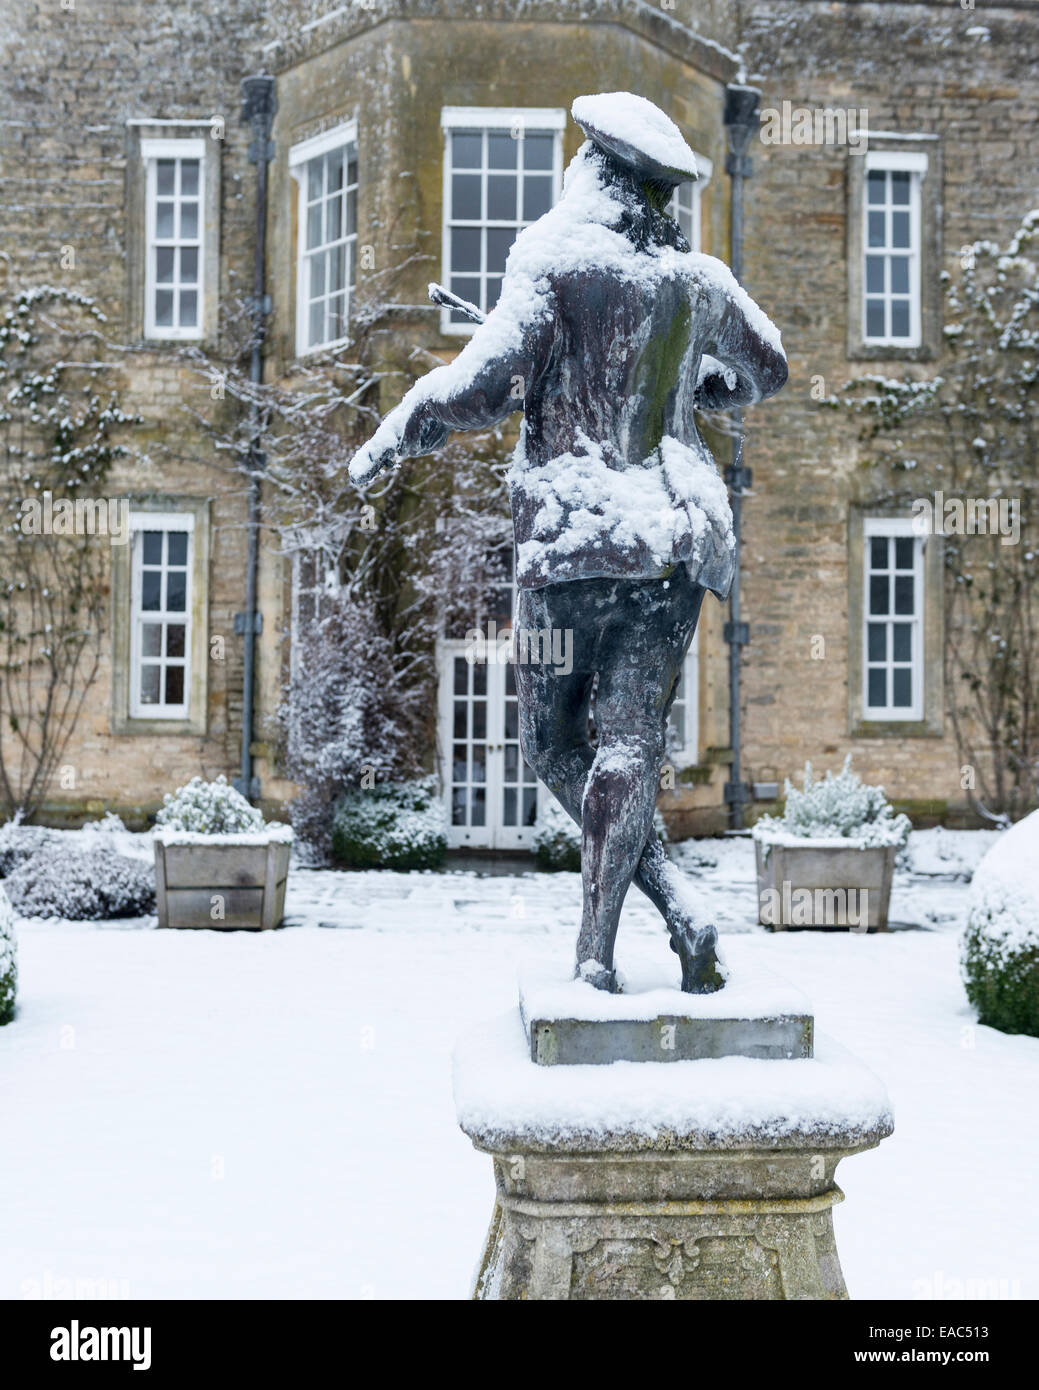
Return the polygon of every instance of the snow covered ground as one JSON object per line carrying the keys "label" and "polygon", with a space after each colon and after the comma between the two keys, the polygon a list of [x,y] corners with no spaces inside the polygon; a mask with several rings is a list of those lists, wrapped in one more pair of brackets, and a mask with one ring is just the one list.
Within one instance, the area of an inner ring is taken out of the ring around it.
{"label": "snow covered ground", "polygon": [[[104,1294],[138,1297],[464,1297],[492,1209],[490,1160],[474,1151],[455,1125],[450,1066],[453,1041],[468,1026],[514,1005],[516,966],[528,956],[569,957],[581,895],[575,875],[356,874],[295,870],[290,879],[288,926],[276,933],[158,932],[153,919],[102,924],[20,923],[20,1009],[14,1024],[0,1030],[0,1298]],[[957,936],[965,915],[966,878],[991,835],[928,831],[911,840],[911,868],[897,875],[889,935],[767,933],[754,926],[753,845],[745,839],[689,843],[676,849],[720,927],[730,967],[754,963],[798,983],[814,1003],[818,1027],[858,1054],[887,1083],[897,1130],[879,1149],[845,1161],[838,1174],[848,1200],[834,1212],[839,1248],[853,1298],[1039,1297],[1039,1214],[1031,1192],[1038,1139],[1039,1039],[1005,1036],[975,1024],[957,974]],[[678,970],[651,908],[633,892],[619,938],[618,957],[649,957]]]}

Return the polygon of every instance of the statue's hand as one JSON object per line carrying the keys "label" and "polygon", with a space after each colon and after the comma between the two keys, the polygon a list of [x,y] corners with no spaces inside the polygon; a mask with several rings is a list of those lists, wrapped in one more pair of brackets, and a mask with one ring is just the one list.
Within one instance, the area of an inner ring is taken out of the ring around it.
{"label": "statue's hand", "polygon": [[361,448],[350,461],[348,469],[350,480],[358,488],[365,488],[380,474],[398,461],[398,452],[396,444],[377,447],[378,432],[369,443]]}

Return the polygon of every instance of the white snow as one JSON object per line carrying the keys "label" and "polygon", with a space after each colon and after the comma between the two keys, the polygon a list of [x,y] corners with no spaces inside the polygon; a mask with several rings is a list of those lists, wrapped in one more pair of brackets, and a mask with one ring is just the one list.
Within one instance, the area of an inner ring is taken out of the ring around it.
{"label": "white snow", "polygon": [[639,149],[662,166],[686,174],[689,180],[698,177],[696,160],[676,124],[652,102],[629,92],[611,92],[580,96],[572,102],[571,113],[577,123],[612,139],[619,139]]}
{"label": "white snow", "polygon": [[[142,922],[19,924],[20,1008],[14,1023],[0,1029],[0,1191],[8,1194],[0,1243],[0,1298],[34,1297],[70,1280],[136,1297],[464,1298],[494,1202],[491,1166],[457,1128],[451,1089],[451,1053],[460,1033],[515,1008],[517,960],[533,953],[567,963],[579,917],[578,875],[354,874],[294,870],[289,881],[290,926],[273,933],[161,932]],[[1039,1039],[1010,1037],[977,1025],[958,977],[957,946],[969,895],[961,871],[978,857],[972,831],[913,834],[909,861],[939,867],[936,876],[897,870],[891,920],[915,927],[882,934],[767,933],[757,928],[752,841],[738,837],[676,846],[702,914],[720,925],[733,974],[757,968],[792,980],[811,999],[819,1030],[850,1050],[888,1089],[897,1129],[876,1149],[844,1161],[837,1176],[848,1200],[833,1213],[842,1264],[852,1298],[950,1298],[972,1287],[982,1296],[1039,1297],[1039,1209],[1034,1201]],[[650,905],[633,893],[619,931],[619,969],[674,967],[665,935]]]}
{"label": "white snow", "polygon": [[984,934],[1005,948],[1018,950],[1029,941],[1039,947],[1039,810],[1019,821],[997,839],[977,866],[971,885],[971,916],[979,920],[988,919]]}
{"label": "white snow", "polygon": [[291,826],[271,821],[262,831],[209,834],[178,829],[174,826],[155,826],[154,838],[166,845],[245,846],[264,846],[272,842],[289,843],[294,839]]}
{"label": "white snow", "polygon": [[893,1120],[883,1083],[845,1050],[818,1035],[813,1059],[774,1061],[737,1057],[666,1064],[615,1062],[606,1066],[540,1066],[533,1062],[518,1014],[510,1010],[466,1033],[455,1052],[454,1091],[459,1124],[476,1142],[489,1147],[506,1146],[522,1137],[536,1148],[560,1141],[578,1141],[594,1148],[645,1148],[667,1133],[695,1147],[706,1138],[724,1145],[759,1144],[781,1146],[798,1132],[822,1143],[828,1138],[853,1143],[889,1131]]}

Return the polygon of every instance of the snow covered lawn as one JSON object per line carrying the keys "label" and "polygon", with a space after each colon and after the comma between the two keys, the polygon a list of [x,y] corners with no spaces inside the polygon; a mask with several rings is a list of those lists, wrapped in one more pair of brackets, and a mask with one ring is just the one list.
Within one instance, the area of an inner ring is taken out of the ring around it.
{"label": "snow covered lawn", "polygon": [[[294,871],[289,888],[290,925],[276,933],[158,932],[151,921],[99,925],[31,922],[20,924],[20,1008],[15,1022],[0,1031],[0,1299],[97,1292],[139,1297],[464,1297],[493,1203],[490,1160],[474,1152],[455,1124],[449,1061],[459,1031],[514,1004],[516,966],[528,956],[570,956],[580,885],[575,875],[364,874]],[[818,1027],[854,1051],[885,1080],[893,1102],[897,1132],[876,1151],[847,1160],[838,1173],[848,1201],[834,1212],[839,1248],[852,1297],[1039,1296],[1039,1214],[1032,1193],[1038,1136],[1039,1042],[975,1026],[957,974],[957,939],[967,900],[962,865],[975,863],[991,837],[924,832],[910,843],[917,874],[898,874],[891,919],[913,927],[883,935],[769,934],[754,927],[753,850],[749,840],[701,842],[677,851],[697,877],[732,968],[754,961],[797,983],[814,1003]],[[675,962],[650,906],[632,893],[617,953]]]}

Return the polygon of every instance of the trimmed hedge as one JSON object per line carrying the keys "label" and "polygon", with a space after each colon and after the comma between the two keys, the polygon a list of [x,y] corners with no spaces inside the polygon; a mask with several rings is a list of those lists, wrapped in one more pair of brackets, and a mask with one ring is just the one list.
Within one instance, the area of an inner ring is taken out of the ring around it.
{"label": "trimmed hedge", "polygon": [[17,971],[16,942],[14,932],[14,914],[9,900],[4,890],[0,887],[0,1026],[8,1023],[14,1018],[16,997]]}
{"label": "trimmed hedge", "polygon": [[978,865],[972,881],[968,920],[961,942],[960,964],[968,998],[977,1010],[979,1022],[1008,1033],[1025,1034],[1039,1037],[1039,810],[1016,824],[994,844]]}
{"label": "trimmed hedge", "polygon": [[402,784],[377,784],[373,787],[352,789],[337,802],[332,829],[332,846],[335,859],[344,866],[360,869],[420,870],[437,868],[443,864],[447,849],[447,819],[433,777]]}

